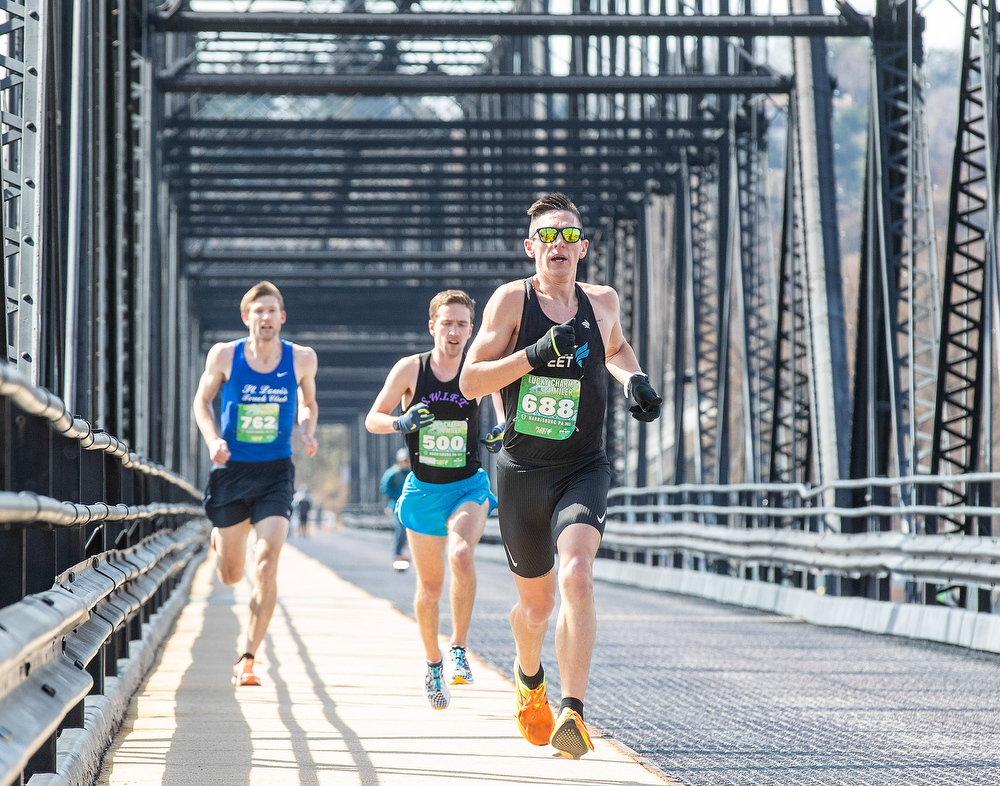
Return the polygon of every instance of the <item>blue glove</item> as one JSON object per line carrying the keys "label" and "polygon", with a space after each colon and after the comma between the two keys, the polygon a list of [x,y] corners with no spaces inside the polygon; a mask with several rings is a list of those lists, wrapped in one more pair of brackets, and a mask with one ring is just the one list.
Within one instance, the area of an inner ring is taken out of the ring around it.
{"label": "blue glove", "polygon": [[527,358],[533,369],[537,369],[562,356],[573,354],[576,345],[575,334],[575,317],[562,324],[552,327],[541,339],[525,348]]}
{"label": "blue glove", "polygon": [[635,404],[629,409],[634,419],[643,422],[651,422],[659,417],[662,398],[658,395],[650,384],[647,375],[637,372],[632,375],[625,387],[625,393],[627,398]]}
{"label": "blue glove", "polygon": [[393,428],[405,434],[412,433],[428,425],[434,421],[435,417],[423,402],[419,402],[412,406],[402,415],[393,422]]}
{"label": "blue glove", "polygon": [[496,425],[482,442],[490,453],[498,453],[501,449],[503,444],[504,426],[503,424]]}

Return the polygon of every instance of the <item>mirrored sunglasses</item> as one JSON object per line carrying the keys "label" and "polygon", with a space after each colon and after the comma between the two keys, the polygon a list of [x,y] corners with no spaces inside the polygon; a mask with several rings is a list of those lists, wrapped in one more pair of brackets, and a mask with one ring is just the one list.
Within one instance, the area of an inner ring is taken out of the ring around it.
{"label": "mirrored sunglasses", "polygon": [[540,240],[545,243],[551,243],[555,241],[560,231],[566,242],[571,243],[577,242],[582,237],[582,229],[575,227],[565,227],[561,228],[547,227],[536,229],[533,234],[537,234]]}

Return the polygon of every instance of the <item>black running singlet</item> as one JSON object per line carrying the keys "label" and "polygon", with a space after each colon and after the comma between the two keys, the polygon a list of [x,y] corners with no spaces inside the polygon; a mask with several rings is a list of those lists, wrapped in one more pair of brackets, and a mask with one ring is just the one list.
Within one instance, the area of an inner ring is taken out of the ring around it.
{"label": "black running singlet", "polygon": [[430,483],[447,483],[463,480],[475,474],[480,467],[479,452],[479,435],[480,419],[478,401],[468,401],[459,390],[460,371],[465,361],[464,354],[458,374],[448,382],[440,382],[433,373],[430,361],[431,351],[419,355],[420,367],[413,398],[408,406],[422,401],[435,416],[435,422],[404,437],[409,452],[412,471],[418,480]]}
{"label": "black running singlet", "polygon": [[[574,357],[564,356],[550,362],[547,367],[533,370],[502,390],[505,417],[504,448],[514,459],[545,464],[555,464],[601,452],[604,447],[604,422],[607,405],[607,373],[605,365],[605,347],[591,302],[577,283],[578,308],[575,325],[576,351]],[[525,293],[519,332],[514,352],[534,343],[556,324],[542,312],[531,279],[524,281]]]}

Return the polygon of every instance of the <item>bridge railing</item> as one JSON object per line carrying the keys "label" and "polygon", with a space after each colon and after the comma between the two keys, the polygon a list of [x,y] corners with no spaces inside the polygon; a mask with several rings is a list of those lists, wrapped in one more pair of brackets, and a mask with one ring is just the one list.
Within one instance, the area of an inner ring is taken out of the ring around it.
{"label": "bridge railing", "polygon": [[[864,596],[876,600],[903,600],[933,604],[942,601],[942,592],[952,590],[957,602],[974,610],[989,611],[988,590],[1000,581],[1000,540],[987,533],[989,518],[1000,514],[1000,508],[986,505],[905,504],[907,498],[932,499],[939,489],[986,489],[1000,478],[1000,472],[957,475],[847,480],[818,485],[764,483],[684,485],[613,489],[609,495],[608,519],[601,555],[624,561],[715,573],[838,594]],[[905,587],[903,598],[893,597],[891,580]],[[973,604],[968,589],[984,591]],[[855,506],[842,503],[860,499],[862,504]],[[880,497],[885,503],[869,502]]]}
{"label": "bridge railing", "polygon": [[[71,415],[58,397],[32,384],[12,366],[0,364],[0,689],[0,786],[59,772],[60,782],[67,782],[61,764],[70,760],[79,782],[94,774],[107,740],[92,731],[96,698],[104,698],[112,681],[121,694],[130,694],[140,675],[124,681],[119,669],[130,662],[131,650],[157,646],[148,640],[149,622],[166,604],[179,608],[174,590],[205,545],[207,528],[198,490],[183,478],[129,451],[126,442],[91,427],[85,420]],[[63,738],[73,736],[77,755],[63,757]],[[99,706],[125,711],[128,695]],[[101,718],[105,734],[120,718]]]}

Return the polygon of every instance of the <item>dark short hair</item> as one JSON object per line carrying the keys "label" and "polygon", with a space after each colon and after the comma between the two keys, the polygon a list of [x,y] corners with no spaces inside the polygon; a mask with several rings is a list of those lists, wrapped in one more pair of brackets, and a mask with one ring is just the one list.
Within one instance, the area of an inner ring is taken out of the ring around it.
{"label": "dark short hair", "polygon": [[474,320],[475,312],[475,302],[468,294],[461,290],[445,290],[434,296],[430,302],[429,311],[429,317],[433,322],[439,309],[446,305],[453,304],[458,304],[465,305],[470,310],[470,318]]}
{"label": "dark short hair", "polygon": [[276,286],[268,281],[261,281],[246,292],[241,301],[241,313],[244,314],[248,313],[253,302],[263,297],[272,296],[278,300],[279,310],[284,311],[284,307],[282,295]]}
{"label": "dark short hair", "polygon": [[537,218],[545,214],[555,211],[567,211],[572,212],[582,226],[583,221],[579,210],[569,197],[564,194],[556,192],[548,194],[535,201],[529,208],[527,212],[532,223]]}

